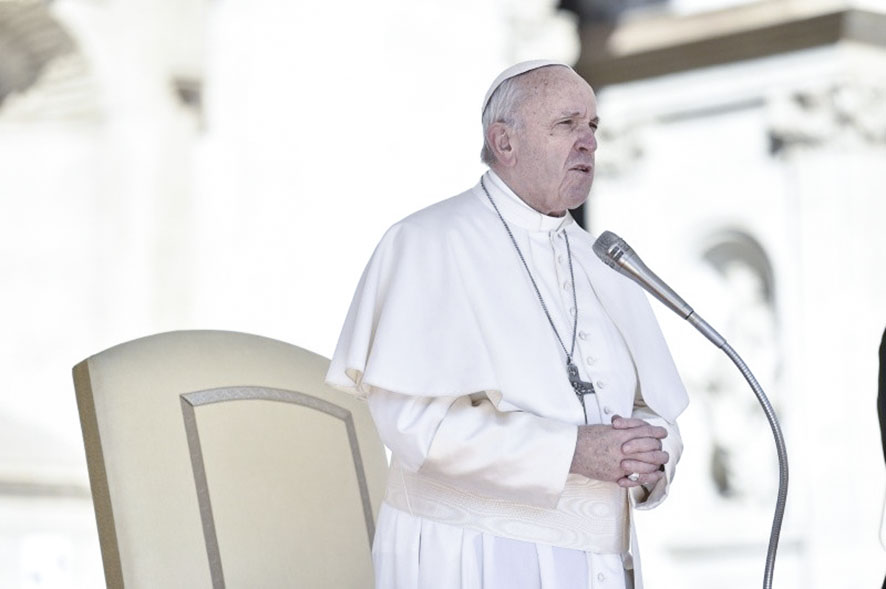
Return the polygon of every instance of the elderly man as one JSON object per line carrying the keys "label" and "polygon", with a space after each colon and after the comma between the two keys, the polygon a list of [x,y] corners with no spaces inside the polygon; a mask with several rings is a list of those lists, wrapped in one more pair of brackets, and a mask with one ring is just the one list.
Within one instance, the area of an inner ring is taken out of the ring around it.
{"label": "elderly man", "polygon": [[394,225],[380,242],[360,281],[327,376],[329,384],[366,397],[383,442],[393,451],[387,493],[379,514],[373,553],[378,588],[622,588],[641,585],[631,514],[632,507],[651,508],[664,499],[682,446],[675,420],[687,403],[685,392],[646,299],[638,288],[606,267],[592,253],[593,240],[567,213],[585,201],[593,182],[598,121],[595,96],[589,85],[566,64],[535,60],[510,67],[494,81],[483,103],[484,160],[491,168],[474,188],[416,213]]}

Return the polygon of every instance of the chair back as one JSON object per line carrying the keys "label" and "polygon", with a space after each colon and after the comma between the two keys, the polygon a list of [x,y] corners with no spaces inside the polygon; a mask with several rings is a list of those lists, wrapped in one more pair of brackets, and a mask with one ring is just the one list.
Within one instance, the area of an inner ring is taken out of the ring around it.
{"label": "chair back", "polygon": [[387,466],[384,451],[364,402],[323,384],[328,359],[285,343],[253,335],[218,331],[181,331],[154,335],[119,345],[89,358],[74,367],[74,379],[105,572],[108,587],[268,588],[279,587],[372,587],[371,544],[376,513],[383,496]]}

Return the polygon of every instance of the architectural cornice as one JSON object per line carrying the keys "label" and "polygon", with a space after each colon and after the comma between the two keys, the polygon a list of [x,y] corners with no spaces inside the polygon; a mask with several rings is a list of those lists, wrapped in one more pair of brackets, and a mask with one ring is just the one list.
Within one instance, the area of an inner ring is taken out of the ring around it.
{"label": "architectural cornice", "polygon": [[616,23],[592,23],[584,25],[581,32],[582,52],[576,68],[595,88],[673,73],[849,41],[876,46],[886,47],[886,14],[846,6],[840,2],[800,2],[788,0],[770,0],[697,15],[685,16],[658,14],[629,19]]}

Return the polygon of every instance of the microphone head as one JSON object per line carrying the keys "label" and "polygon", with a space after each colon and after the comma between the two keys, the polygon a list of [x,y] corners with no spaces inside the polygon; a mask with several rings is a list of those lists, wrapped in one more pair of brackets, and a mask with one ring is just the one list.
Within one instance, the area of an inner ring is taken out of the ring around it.
{"label": "microphone head", "polygon": [[593,250],[598,257],[607,265],[614,269],[619,269],[618,260],[624,255],[632,252],[632,248],[621,238],[611,231],[604,231],[597,239],[593,245]]}

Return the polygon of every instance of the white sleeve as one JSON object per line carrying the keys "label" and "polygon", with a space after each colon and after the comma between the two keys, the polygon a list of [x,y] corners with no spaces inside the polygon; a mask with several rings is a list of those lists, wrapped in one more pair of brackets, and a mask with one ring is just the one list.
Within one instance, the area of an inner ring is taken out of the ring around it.
{"label": "white sleeve", "polygon": [[440,479],[469,491],[491,497],[513,499],[527,504],[555,508],[566,482],[575,449],[577,426],[518,411],[500,412],[484,394],[456,397],[415,397],[374,389],[368,397],[369,407],[382,440],[406,469]]}

